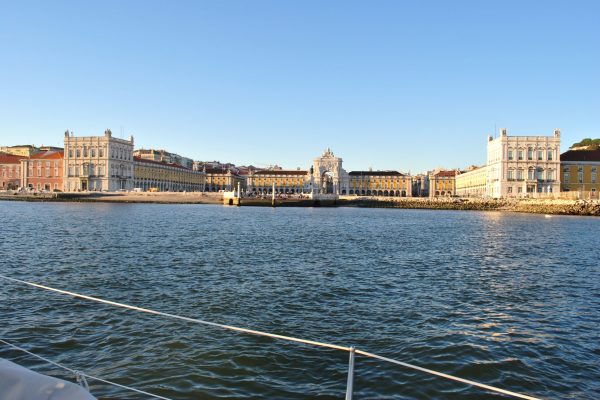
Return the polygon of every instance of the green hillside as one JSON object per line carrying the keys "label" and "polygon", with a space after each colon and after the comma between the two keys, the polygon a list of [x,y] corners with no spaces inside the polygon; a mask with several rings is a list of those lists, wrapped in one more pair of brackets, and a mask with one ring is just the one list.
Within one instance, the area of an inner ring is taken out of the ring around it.
{"label": "green hillside", "polygon": [[588,147],[588,149],[593,150],[597,150],[600,146],[600,138],[596,139],[586,138],[578,142],[573,144],[570,148],[571,149],[578,147]]}

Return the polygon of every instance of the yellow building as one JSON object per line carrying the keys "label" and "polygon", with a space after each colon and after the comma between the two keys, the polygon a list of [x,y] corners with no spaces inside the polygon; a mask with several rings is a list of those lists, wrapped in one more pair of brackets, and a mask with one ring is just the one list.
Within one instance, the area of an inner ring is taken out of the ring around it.
{"label": "yellow building", "polygon": [[203,170],[206,175],[206,180],[205,191],[213,192],[237,190],[238,184],[239,184],[243,190],[245,187],[245,179],[237,173],[233,172],[229,169],[213,169],[207,168]]}
{"label": "yellow building", "polygon": [[134,188],[146,191],[204,191],[206,179],[204,171],[195,171],[184,167],[178,164],[161,162],[134,157]]}
{"label": "yellow building", "polygon": [[456,195],[456,176],[459,172],[455,170],[435,170],[429,174],[429,197],[448,197]]}
{"label": "yellow building", "polygon": [[598,180],[598,172],[600,168],[600,150],[571,150],[562,154],[560,159],[561,163],[561,175],[562,179],[561,186],[561,191],[568,192],[578,192],[580,198],[598,198],[600,191],[600,184]]}
{"label": "yellow building", "polygon": [[408,197],[412,196],[413,184],[411,176],[393,170],[379,171],[356,171],[346,172],[342,167],[342,159],[334,155],[329,147],[321,156],[314,159],[311,167],[307,170],[298,169],[294,170],[271,169],[252,171],[247,175],[247,194],[268,194],[274,190],[278,194],[340,195],[367,196],[387,196]]}
{"label": "yellow building", "polygon": [[247,189],[248,193],[265,194],[271,193],[274,185],[275,189],[275,193],[286,193],[290,194],[299,193],[306,193],[310,192],[310,182],[308,172],[304,170],[260,170],[251,172],[247,178]]}
{"label": "yellow building", "polygon": [[487,166],[480,167],[472,166],[466,171],[458,173],[455,178],[455,194],[460,197],[484,197],[486,194],[486,185],[488,177],[488,170]]}
{"label": "yellow building", "polygon": [[[412,196],[412,178],[397,171],[352,171],[348,173],[348,182],[349,190],[348,194],[352,195],[367,196],[387,196],[408,197]],[[346,194],[343,190],[341,194]]]}

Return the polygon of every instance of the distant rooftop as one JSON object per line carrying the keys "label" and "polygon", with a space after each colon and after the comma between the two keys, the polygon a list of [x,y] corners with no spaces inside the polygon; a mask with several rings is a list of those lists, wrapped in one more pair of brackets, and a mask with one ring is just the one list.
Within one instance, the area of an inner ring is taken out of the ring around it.
{"label": "distant rooftop", "polygon": [[560,155],[560,161],[591,161],[600,162],[600,150],[570,150]]}
{"label": "distant rooftop", "polygon": [[405,176],[405,174],[399,172],[399,171],[390,170],[386,170],[384,171],[350,171],[349,174],[351,176]]}
{"label": "distant rooftop", "polygon": [[254,172],[254,175],[307,175],[309,171],[303,170],[261,170]]}

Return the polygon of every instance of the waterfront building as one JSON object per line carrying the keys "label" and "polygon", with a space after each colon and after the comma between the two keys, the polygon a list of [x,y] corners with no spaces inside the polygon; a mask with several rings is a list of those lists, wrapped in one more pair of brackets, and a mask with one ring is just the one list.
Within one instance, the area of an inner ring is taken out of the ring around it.
{"label": "waterfront building", "polygon": [[582,198],[598,198],[600,191],[600,182],[598,179],[598,173],[600,169],[600,150],[570,150],[560,155],[561,169],[561,190],[565,192],[578,192],[578,196]]}
{"label": "waterfront building", "polygon": [[202,170],[205,174],[205,191],[211,192],[228,191],[238,190],[238,183],[241,189],[246,189],[246,180],[236,172],[231,169],[220,169],[204,168]]}
{"label": "waterfront building", "polygon": [[275,186],[275,193],[310,193],[308,174],[307,170],[290,170],[276,169],[278,170],[264,169],[266,170],[250,171],[246,179],[246,189],[248,193],[266,194],[271,192]]}
{"label": "waterfront building", "polygon": [[17,145],[13,146],[0,146],[0,152],[5,153],[12,155],[24,157],[29,157],[36,153],[40,151],[40,149],[32,145]]}
{"label": "waterfront building", "polygon": [[413,197],[429,197],[429,178],[428,174],[418,174],[412,177],[413,186],[412,193]]}
{"label": "waterfront building", "polygon": [[438,197],[450,197],[455,195],[455,181],[458,171],[454,170],[436,169],[428,174],[429,186],[429,198]]}
{"label": "waterfront building", "polygon": [[486,197],[487,178],[488,169],[487,166],[471,166],[465,171],[459,171],[455,178],[455,192],[458,197]]}
{"label": "waterfront building", "polygon": [[61,148],[60,150],[50,150],[37,153],[28,158],[21,159],[21,178],[22,186],[30,189],[52,191],[64,191],[64,152]]}
{"label": "waterfront building", "polygon": [[[383,196],[412,197],[413,185],[411,177],[397,171],[370,171],[352,171],[348,173],[349,178],[349,189],[348,194],[352,195],[367,196]],[[345,194],[343,189],[341,194]]]}
{"label": "waterfront building", "polygon": [[169,163],[162,161],[157,161],[134,156],[134,189],[139,189],[143,191],[204,191],[206,180],[204,171],[193,170],[176,163]]}
{"label": "waterfront building", "polygon": [[66,131],[64,138],[64,191],[106,191],[133,190],[133,152],[134,140],[132,136],[127,140],[113,137],[111,130],[106,130],[103,136],[92,136],[80,137],[74,136],[72,132]]}
{"label": "waterfront building", "polygon": [[250,172],[247,177],[247,192],[263,194],[272,192],[274,185],[276,193],[306,193],[324,195],[391,196],[412,196],[412,179],[409,175],[394,171],[356,171],[346,172],[342,167],[343,159],[337,156],[328,148],[321,156],[314,159],[311,167],[307,170],[286,170],[279,168],[273,168]]}
{"label": "waterfront building", "polygon": [[502,128],[498,138],[488,137],[487,154],[487,196],[495,198],[546,194],[560,192],[560,130],[556,129],[552,136],[507,136],[507,130]]}
{"label": "waterfront building", "polygon": [[0,190],[13,190],[18,189],[21,185],[21,161],[22,156],[0,152]]}

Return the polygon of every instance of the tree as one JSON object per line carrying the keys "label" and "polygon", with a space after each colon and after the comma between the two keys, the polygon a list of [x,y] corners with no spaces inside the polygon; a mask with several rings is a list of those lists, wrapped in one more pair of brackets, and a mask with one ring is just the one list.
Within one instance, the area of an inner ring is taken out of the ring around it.
{"label": "tree", "polygon": [[591,150],[598,150],[600,147],[600,138],[594,139],[589,138],[585,138],[578,142],[573,144],[570,148],[571,149],[579,147],[586,147],[586,149]]}

